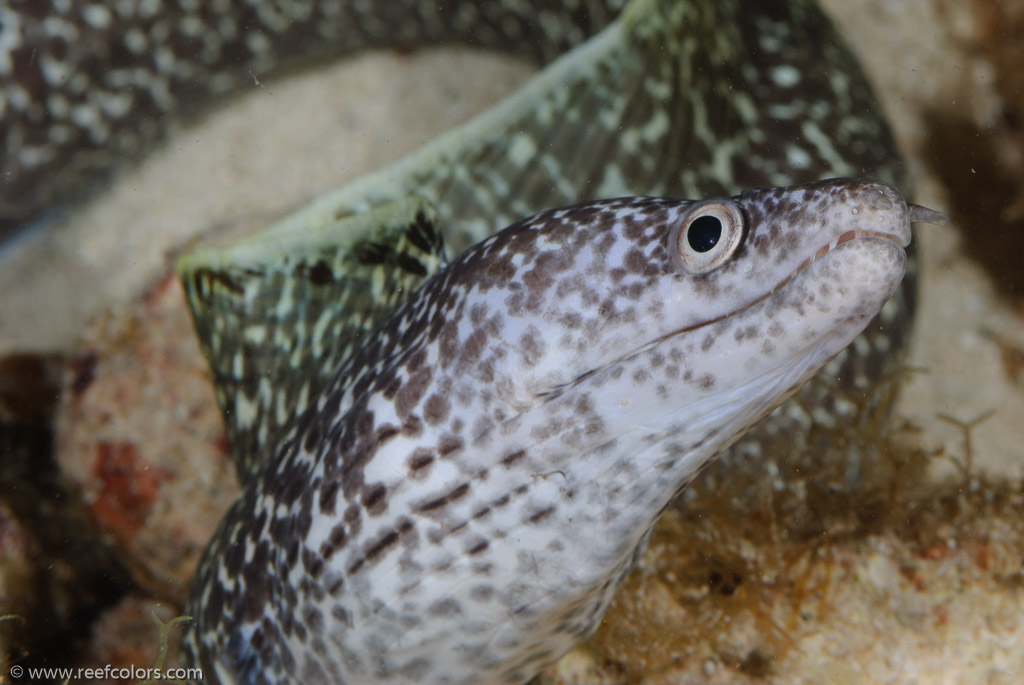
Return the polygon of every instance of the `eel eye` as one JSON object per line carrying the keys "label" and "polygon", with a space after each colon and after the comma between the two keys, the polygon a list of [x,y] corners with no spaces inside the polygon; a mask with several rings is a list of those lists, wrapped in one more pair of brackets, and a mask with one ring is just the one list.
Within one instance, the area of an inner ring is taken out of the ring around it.
{"label": "eel eye", "polygon": [[731,257],[740,243],[744,230],[744,219],[736,205],[728,200],[713,199],[694,204],[670,232],[668,245],[674,266],[691,275],[700,275],[716,269]]}

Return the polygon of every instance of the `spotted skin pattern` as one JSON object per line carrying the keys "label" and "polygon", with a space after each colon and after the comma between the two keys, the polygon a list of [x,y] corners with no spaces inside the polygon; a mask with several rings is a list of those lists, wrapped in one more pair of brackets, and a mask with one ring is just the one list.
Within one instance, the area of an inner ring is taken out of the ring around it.
{"label": "spotted skin pattern", "polygon": [[[217,95],[278,73],[290,64],[371,47],[462,42],[512,51],[551,64],[542,75],[484,116],[436,140],[392,167],[338,189],[282,223],[278,229],[295,234],[417,194],[436,208],[449,256],[456,254],[523,216],[590,198],[642,195],[705,197],[734,194],[745,188],[790,185],[832,176],[865,176],[906,187],[896,146],[856,61],[812,0],[632,0],[624,10],[622,0],[513,0],[478,3],[420,1],[264,0],[192,2],[185,0],[123,0],[107,5],[86,0],[9,0],[0,10],[0,235],[43,210],[148,146],[176,116],[196,111]],[[274,427],[285,424],[304,406],[291,400],[315,395],[321,385],[308,379],[310,359],[287,350],[240,348],[235,332],[216,330],[224,318],[210,315],[201,326],[238,462],[257,463],[276,448],[276,432],[258,421],[275,410]],[[792,434],[803,435],[810,421],[841,427],[860,414],[860,400],[895,369],[915,305],[916,268],[912,250],[905,285],[851,354],[838,359],[824,382],[810,384],[790,411],[767,422],[742,450],[753,457],[778,453]],[[343,321],[352,315],[343,305],[303,317],[248,313],[297,327],[315,318]],[[331,336],[295,329],[330,361],[344,357],[350,341],[332,347]],[[272,383],[262,382],[268,368],[280,368]],[[257,408],[251,412],[228,411],[240,404]],[[226,397],[224,388],[240,389],[238,397]],[[267,349],[278,339],[264,336]]]}
{"label": "spotted skin pattern", "polygon": [[125,158],[137,157],[165,134],[173,115],[196,114],[216,97],[274,76],[279,70],[373,47],[409,47],[446,41],[494,47],[544,64],[607,25],[620,10],[623,0],[531,0],[527,2],[369,2],[327,0],[1,0],[0,13],[0,237],[74,193],[93,188],[90,178],[117,170]]}
{"label": "spotted skin pattern", "polygon": [[274,241],[262,236],[225,248],[198,250],[184,256],[177,263],[204,355],[211,360],[216,397],[226,419],[227,434],[241,483],[266,456],[263,445],[277,446],[281,433],[367,337],[368,333],[445,261],[444,245],[436,228],[438,216],[422,198],[413,197],[352,217],[345,217],[323,227],[322,231],[306,231]]}
{"label": "spotted skin pattern", "polygon": [[[387,200],[423,191],[444,217],[458,217],[446,238],[453,254],[484,238],[489,231],[546,208],[594,198],[633,194],[703,197],[734,193],[744,188],[787,185],[832,176],[870,176],[898,184],[898,154],[859,67],[811,0],[642,0],[634,3],[584,60],[578,60],[554,89],[528,98],[526,114],[489,140],[447,141],[443,163],[424,163],[394,181]],[[462,43],[503,50],[546,64],[605,29],[620,12],[625,0],[509,0],[486,2],[311,0],[116,0],[2,0],[0,14],[0,236],[78,192],[94,188],[90,180],[108,175],[153,145],[176,119],[203,111],[218,96],[269,79],[293,65],[368,48]],[[378,194],[362,188],[350,201],[359,212]]]}
{"label": "spotted skin pattern", "polygon": [[[270,229],[271,237],[307,234],[346,216],[359,215],[416,194],[435,208],[448,254],[453,256],[521,217],[588,198],[645,195],[704,197],[733,194],[749,187],[782,186],[842,175],[868,176],[902,186],[900,156],[857,65],[814,5],[803,1],[746,3],[703,0],[634,0],[615,23],[544,70],[540,76],[481,117],[442,136],[395,165],[334,191]],[[306,405],[294,399],[315,396],[324,381],[310,376],[318,361],[325,377],[352,352],[351,338],[333,333],[353,316],[342,291],[335,306],[289,318],[280,302],[246,314],[294,336],[276,336],[249,330],[261,342],[258,347],[237,344],[247,336],[224,322],[224,312],[208,302],[191,301],[204,349],[212,364],[240,472],[272,455],[280,428]],[[914,256],[912,251],[904,287],[857,347],[857,354],[839,358],[826,381],[809,384],[792,411],[774,417],[742,448],[745,455],[778,454],[793,433],[804,434],[812,411],[816,422],[841,427],[858,415],[862,402],[854,402],[892,372],[913,312],[915,289]],[[565,3],[567,17],[535,8],[548,28],[583,11],[592,23],[614,10],[611,4],[600,12],[586,3]],[[552,36],[576,36],[592,25],[552,29]],[[330,335],[308,329],[313,320],[326,321]],[[271,303],[275,295],[265,290],[245,297]],[[411,26],[429,9],[413,3]],[[568,39],[541,51],[547,57],[573,41]],[[291,337],[315,342],[295,350]],[[525,11],[523,3],[509,3],[515,17]],[[517,23],[491,18],[493,26]],[[228,389],[241,389],[236,398],[225,395]]]}
{"label": "spotted skin pattern", "polygon": [[903,278],[910,227],[906,202],[890,185],[837,179],[805,186],[745,193],[732,199],[744,218],[742,240],[725,264],[695,277],[675,267],[669,235],[694,203],[643,197],[601,201],[545,212],[503,230],[465,253],[413,294],[342,369],[285,438],[276,457],[257,472],[217,533],[196,583],[189,610],[196,618],[191,644],[206,674],[222,682],[461,683],[522,683],[595,630],[616,588],[640,554],[657,515],[697,472],[848,344],[878,312]]}
{"label": "spotted skin pattern", "polygon": [[[811,0],[633,0],[622,13],[620,0],[514,0],[474,3],[319,0],[117,0],[7,0],[0,10],[0,237],[30,220],[147,149],[177,116],[199,113],[210,99],[291,65],[372,46],[401,46],[458,41],[511,51],[545,63],[582,44],[484,119],[441,138],[383,174],[349,185],[282,224],[283,231],[302,231],[418,193],[437,209],[450,254],[456,254],[519,217],[588,198],[635,194],[695,197],[735,194],[743,188],[790,185],[838,175],[871,176],[903,186],[896,147],[854,59]],[[350,647],[357,639],[387,641],[390,629],[345,632],[341,662],[317,658],[326,626],[355,621],[359,612],[349,603],[338,612],[299,608],[299,597],[343,592],[352,601],[344,575],[324,581],[326,549],[299,535],[304,531],[352,554],[353,581],[373,585],[361,568],[395,563],[394,548],[431,542],[417,521],[368,522],[397,510],[401,497],[385,484],[366,493],[364,482],[337,504],[334,519],[314,517],[302,494],[311,484],[315,438],[335,445],[343,432],[361,456],[349,458],[353,474],[387,470],[375,450],[411,442],[406,423],[393,423],[399,433],[375,432],[403,406],[422,420],[461,421],[461,442],[501,438],[498,419],[434,389],[437,379],[419,370],[424,396],[400,374],[390,412],[370,406],[350,427],[310,428],[315,408],[302,415],[303,437],[282,442],[275,429],[289,426],[308,398],[346,394],[329,383],[337,359],[357,376],[371,357],[382,372],[388,344],[399,354],[413,336],[356,344],[348,336],[332,347],[332,331],[347,327],[353,312],[326,300],[297,316],[288,308],[297,298],[275,300],[276,311],[238,309],[240,320],[272,325],[283,335],[258,337],[246,348],[221,316],[211,315],[200,328],[224,406],[253,408],[227,416],[240,475],[256,472],[205,559],[190,607],[208,632],[190,638],[233,654],[250,681],[303,672],[306,682],[335,669],[399,669],[407,680],[430,671],[376,644]],[[738,449],[766,458],[785,453],[810,423],[839,427],[852,420],[893,368],[914,309],[913,253],[904,285],[850,354],[842,353]],[[439,516],[483,500],[494,533],[508,534],[523,515],[538,531],[557,519],[555,510],[512,508],[542,486],[524,482],[488,501],[483,493],[488,476],[437,486],[463,447],[445,433],[391,465],[412,483],[430,485],[432,499],[408,503],[416,517]],[[566,600],[563,626],[591,626],[628,561],[597,587]],[[515,332],[523,366],[548,357],[557,346],[540,324]],[[448,536],[452,568],[489,552],[483,541],[461,540],[474,528],[469,522]],[[206,280],[194,279],[195,293],[253,292],[210,265],[198,265]],[[508,646],[491,669],[535,670],[516,660],[547,661],[558,649],[554,640],[549,652]],[[499,457],[497,469],[531,469],[526,446]],[[469,615],[465,607],[443,606],[426,615],[453,624]],[[308,268],[301,277],[316,287],[346,259],[339,253],[329,269]],[[555,439],[563,424],[532,425],[539,447]],[[513,408],[526,401],[513,386],[491,389]],[[545,390],[553,408],[576,393],[572,385]],[[645,313],[608,297],[608,311],[638,317]],[[524,584],[526,560],[505,589],[494,579],[491,594]],[[443,558],[420,585],[443,582]],[[494,360],[495,373],[512,369],[514,354]],[[573,567],[549,570],[548,580],[573,577]],[[289,331],[305,342],[298,351],[288,349]],[[574,406],[580,417],[599,416],[585,403]],[[754,339],[759,328],[748,324],[737,339]],[[258,572],[275,564],[279,574],[272,581]],[[462,329],[448,336],[462,346],[469,335]],[[266,485],[274,468],[290,478]],[[582,508],[613,504],[595,495]],[[490,320],[470,321],[485,337]],[[212,664],[210,652],[195,643],[204,664]],[[655,394],[670,393],[670,383],[653,384]],[[325,347],[323,369],[309,363]],[[311,646],[292,654],[291,639]],[[519,613],[512,621],[524,625],[535,618]],[[285,515],[302,504],[307,517]],[[575,627],[557,634],[585,634]]]}

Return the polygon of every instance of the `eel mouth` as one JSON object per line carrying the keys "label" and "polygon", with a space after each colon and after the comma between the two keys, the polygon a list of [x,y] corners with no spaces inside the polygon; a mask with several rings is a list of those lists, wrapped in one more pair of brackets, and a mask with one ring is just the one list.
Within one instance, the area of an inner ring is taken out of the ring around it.
{"label": "eel mouth", "polygon": [[876,238],[888,240],[895,243],[904,249],[909,245],[909,241],[902,240],[901,238],[891,233],[860,229],[852,229],[841,234],[834,240],[818,249],[811,257],[796,268],[790,278],[796,275],[810,264],[834,249],[843,244],[864,238]]}
{"label": "eel mouth", "polygon": [[[879,231],[860,229],[852,229],[841,234],[833,240],[819,248],[816,252],[806,259],[793,270],[788,277],[783,280],[770,291],[753,302],[732,312],[737,313],[767,298],[779,291],[813,263],[844,244],[863,239],[881,239],[892,243],[904,250],[909,244],[909,240],[905,240],[901,237],[892,233]],[[733,315],[727,314],[726,317]]]}

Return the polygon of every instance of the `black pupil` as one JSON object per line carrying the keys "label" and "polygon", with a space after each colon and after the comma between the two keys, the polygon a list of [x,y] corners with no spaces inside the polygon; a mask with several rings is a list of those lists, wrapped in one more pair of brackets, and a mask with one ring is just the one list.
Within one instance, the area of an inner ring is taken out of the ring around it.
{"label": "black pupil", "polygon": [[687,235],[688,244],[698,253],[704,253],[715,247],[721,237],[722,231],[722,224],[720,219],[711,215],[705,215],[694,220],[690,225]]}

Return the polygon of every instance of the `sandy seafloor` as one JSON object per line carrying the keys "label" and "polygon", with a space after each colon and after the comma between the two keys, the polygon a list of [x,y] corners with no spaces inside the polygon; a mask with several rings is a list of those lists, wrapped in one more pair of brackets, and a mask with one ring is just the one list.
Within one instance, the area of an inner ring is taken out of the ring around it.
{"label": "sandy seafloor", "polygon": [[[168,275],[171,260],[197,235],[223,229],[240,232],[264,226],[320,194],[399,157],[513,89],[532,73],[532,68],[504,58],[453,48],[405,54],[377,53],[301,73],[279,82],[257,83],[223,109],[180,131],[157,151],[55,227],[23,237],[0,253],[0,351],[72,351],[87,324],[104,311],[136,300]],[[917,203],[949,211],[961,225],[923,228],[918,235],[922,258],[921,304],[908,363],[916,369],[904,387],[893,421],[911,423],[920,448],[935,455],[933,475],[937,482],[957,475],[956,462],[966,456],[965,435],[949,418],[965,422],[992,413],[970,431],[972,476],[1004,483],[1006,492],[1019,492],[1024,466],[1024,379],[1019,375],[1024,346],[1023,299],[999,286],[1002,276],[967,256],[965,243],[981,235],[956,188],[945,187],[935,159],[956,159],[958,141],[945,140],[939,151],[928,117],[952,116],[996,132],[1008,98],[999,91],[999,64],[982,47],[986,39],[977,5],[939,0],[851,3],[825,2],[867,69],[909,161]],[[1020,535],[1001,513],[972,526],[989,526],[984,562],[955,534],[944,552],[915,550],[881,536],[833,552],[832,561],[842,572],[833,577],[820,623],[811,631],[783,630],[797,645],[767,669],[726,663],[715,649],[694,650],[679,667],[659,666],[644,682],[1024,683],[1024,560],[1017,538],[1003,546],[998,535]],[[645,679],[635,670],[609,665],[608,653],[580,648],[544,677],[567,682],[631,682]],[[999,163],[1011,166],[1024,152],[1006,144]],[[986,173],[967,153],[970,141],[963,141],[967,173]],[[997,566],[1009,581],[994,585],[987,580]],[[117,635],[116,618],[110,618],[101,629]],[[913,573],[907,573],[907,557],[915,560]]]}

